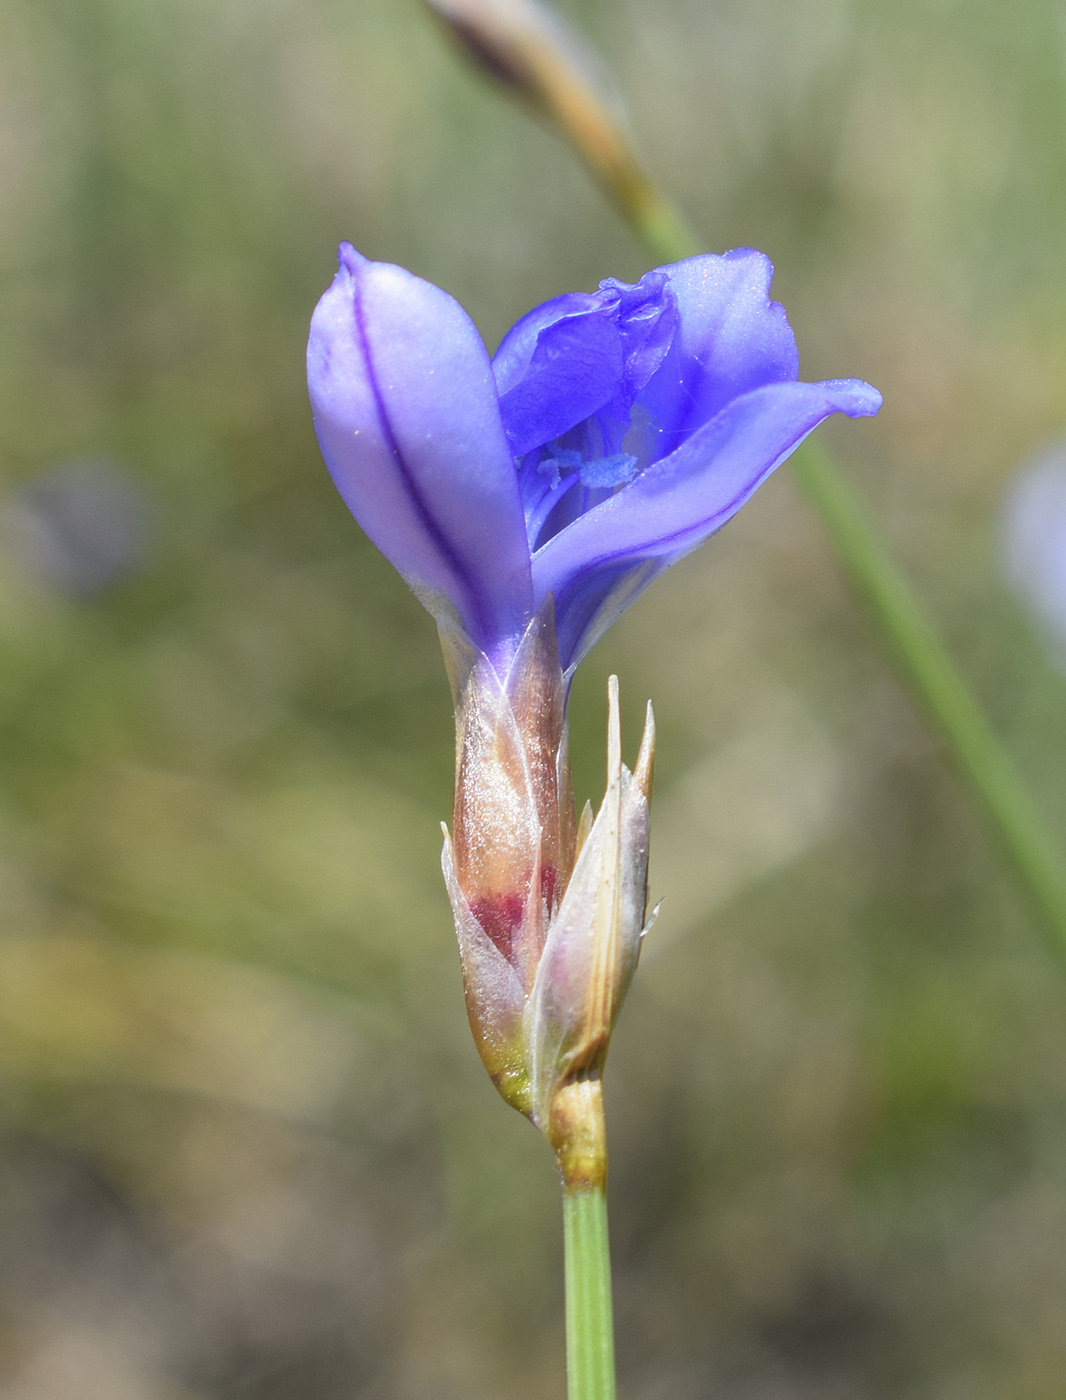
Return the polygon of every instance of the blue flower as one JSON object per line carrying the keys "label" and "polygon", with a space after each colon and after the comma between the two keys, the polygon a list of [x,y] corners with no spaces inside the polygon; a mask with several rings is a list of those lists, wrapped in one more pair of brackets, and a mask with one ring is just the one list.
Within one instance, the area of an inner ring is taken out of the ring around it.
{"label": "blue flower", "polygon": [[448,294],[396,266],[368,261],[345,243],[337,276],[314,312],[308,349],[308,378],[318,440],[334,481],[358,522],[435,616],[455,622],[488,658],[506,664],[539,607],[553,595],[562,668],[568,672],[654,577],[721,527],[814,427],[835,411],[856,417],[877,413],[882,397],[862,380],[799,383],[796,344],[782,307],[768,298],[772,265],[753,249],[701,256],[649,272],[634,286],[608,279],[597,292],[558,296],[519,320],[491,360],[470,318]]}
{"label": "blue flower", "polygon": [[607,280],[596,293],[563,295],[530,312],[509,332],[492,360],[468,316],[449,295],[396,266],[370,262],[343,244],[338,275],[314,312],[308,351],[309,384],[319,442],[336,484],[356,519],[439,621],[456,703],[457,769],[452,831],[446,835],[443,866],[455,917],[469,1020],[483,1061],[502,1095],[544,1131],[568,1180],[585,1169],[580,1143],[567,1137],[569,1095],[595,1093],[615,1018],[636,964],[645,924],[649,801],[654,734],[650,711],[636,771],[622,764],[616,684],[611,687],[607,794],[598,815],[577,822],[567,757],[566,700],[569,675],[586,651],[654,577],[724,524],[777,465],[829,414],[869,415],[881,406],[878,392],[856,379],[800,384],[795,343],[782,308],[768,299],[771,264],[753,250],[698,257],[650,272],[635,286]]}

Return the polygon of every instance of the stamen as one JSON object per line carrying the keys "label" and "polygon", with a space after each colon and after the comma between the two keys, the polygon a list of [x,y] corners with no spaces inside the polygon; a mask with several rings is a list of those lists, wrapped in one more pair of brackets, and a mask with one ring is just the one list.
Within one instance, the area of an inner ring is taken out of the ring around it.
{"label": "stamen", "polygon": [[584,464],[580,469],[581,480],[587,487],[601,489],[617,488],[629,482],[636,476],[639,470],[638,457],[625,453],[619,453],[610,456],[598,458]]}

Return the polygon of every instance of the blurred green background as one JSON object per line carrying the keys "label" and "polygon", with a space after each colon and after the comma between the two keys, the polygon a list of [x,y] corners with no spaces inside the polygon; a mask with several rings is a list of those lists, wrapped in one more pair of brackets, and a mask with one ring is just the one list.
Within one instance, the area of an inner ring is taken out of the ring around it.
{"label": "blurred green background", "polygon": [[[561,1235],[554,1172],[544,1143],[492,1093],[468,1035],[438,855],[452,772],[450,704],[432,625],[334,496],[312,438],[301,367],[307,322],[342,239],[440,283],[467,304],[490,344],[533,302],[613,276],[636,280],[647,261],[565,150],[470,76],[411,0],[0,0],[0,1397],[4,1400],[516,1400],[562,1397]],[[649,694],[661,726],[652,885],[665,902],[615,1041],[608,1077],[621,1394],[630,1400],[1052,1400],[1066,1386],[1066,988],[853,603],[812,513],[782,471],[722,535],[655,586],[584,664],[572,706],[578,797],[601,793],[606,675],[619,672],[631,752]],[[575,0],[568,8],[615,66],[646,156],[715,250],[752,243],[770,253],[810,379],[858,374],[885,392],[879,419],[828,431],[1062,838],[1066,841],[1066,682],[1002,583],[996,517],[1016,464],[1066,428],[1066,23],[1054,0]]]}

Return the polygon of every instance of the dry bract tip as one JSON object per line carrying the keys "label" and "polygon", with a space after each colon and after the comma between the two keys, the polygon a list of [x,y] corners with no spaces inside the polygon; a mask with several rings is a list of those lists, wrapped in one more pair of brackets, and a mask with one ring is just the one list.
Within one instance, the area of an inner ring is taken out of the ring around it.
{"label": "dry bract tip", "polygon": [[558,12],[537,0],[423,0],[426,6],[480,69],[572,142],[621,206],[642,218],[661,201],[640,165],[627,132],[619,98],[593,50]]}

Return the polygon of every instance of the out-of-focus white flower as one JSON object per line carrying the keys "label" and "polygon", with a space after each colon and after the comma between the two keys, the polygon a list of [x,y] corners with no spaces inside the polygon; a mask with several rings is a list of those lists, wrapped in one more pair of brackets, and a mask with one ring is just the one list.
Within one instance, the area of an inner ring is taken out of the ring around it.
{"label": "out-of-focus white flower", "polygon": [[1066,669],[1066,440],[1061,440],[1029,460],[1019,472],[1004,501],[1002,521],[1002,543],[1005,571],[1012,587],[1036,619],[1057,662]]}

